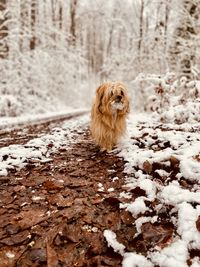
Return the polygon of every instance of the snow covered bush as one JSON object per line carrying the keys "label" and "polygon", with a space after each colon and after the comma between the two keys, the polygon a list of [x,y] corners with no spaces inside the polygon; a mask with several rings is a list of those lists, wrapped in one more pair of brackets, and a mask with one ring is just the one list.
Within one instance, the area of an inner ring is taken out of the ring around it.
{"label": "snow covered bush", "polygon": [[[35,49],[34,51],[29,51],[25,53],[20,53],[18,56],[11,59],[0,59],[0,93],[1,109],[0,116],[15,116],[24,113],[34,114],[38,113],[42,113],[46,111],[53,111],[68,107],[86,106],[87,101],[83,101],[81,95],[84,90],[87,96],[89,90],[84,71],[85,69],[80,67],[84,63],[81,53],[78,51],[63,49],[62,52],[58,49],[50,50]],[[82,75],[82,80],[78,78]],[[81,70],[79,71],[78,65]]]}
{"label": "snow covered bush", "polygon": [[141,106],[142,100],[144,104],[143,107],[145,111],[154,112],[156,117],[158,117],[163,122],[168,122],[180,124],[186,122],[200,122],[200,80],[189,81],[184,76],[178,79],[174,73],[168,73],[165,75],[146,75],[141,74],[135,79],[134,83],[137,87],[139,92],[138,96],[139,100],[139,105]]}
{"label": "snow covered bush", "polygon": [[0,116],[16,116],[20,114],[21,112],[21,104],[14,96],[10,95],[1,95],[0,98]]}

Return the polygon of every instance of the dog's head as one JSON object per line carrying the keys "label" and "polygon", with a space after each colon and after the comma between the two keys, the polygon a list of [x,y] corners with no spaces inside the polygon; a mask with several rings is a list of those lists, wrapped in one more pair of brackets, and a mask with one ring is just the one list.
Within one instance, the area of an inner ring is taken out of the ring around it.
{"label": "dog's head", "polygon": [[126,86],[119,82],[111,82],[109,83],[105,83],[99,87],[97,88],[96,95],[96,99],[98,103],[97,107],[99,112],[103,114],[112,114],[116,112],[120,115],[124,115],[129,112],[129,101]]}

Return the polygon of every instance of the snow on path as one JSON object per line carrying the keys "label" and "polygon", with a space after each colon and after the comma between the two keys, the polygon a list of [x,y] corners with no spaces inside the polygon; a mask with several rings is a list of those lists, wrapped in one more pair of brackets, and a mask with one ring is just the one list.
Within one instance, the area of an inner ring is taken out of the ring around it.
{"label": "snow on path", "polygon": [[10,146],[0,148],[0,176],[5,176],[8,174],[8,170],[15,168],[20,169],[24,167],[29,161],[34,161],[35,163],[40,162],[46,162],[51,161],[50,154],[54,152],[60,148],[58,147],[66,147],[72,144],[77,142],[77,132],[81,132],[86,124],[88,123],[89,119],[88,115],[78,117],[74,118],[64,121],[61,126],[53,128],[51,133],[42,135],[37,138],[35,138],[23,145],[8,145]]}
{"label": "snow on path", "polygon": [[[145,201],[152,202],[156,200],[159,204],[154,208],[158,210],[167,205],[171,205],[173,207],[173,212],[177,212],[177,218],[169,214],[171,221],[174,225],[176,232],[173,237],[173,241],[165,248],[156,247],[147,253],[146,257],[134,252],[126,252],[125,246],[123,249],[123,258],[122,267],[145,267],[158,265],[161,267],[184,267],[189,266],[187,261],[189,258],[189,251],[193,249],[200,249],[200,233],[197,229],[196,222],[200,214],[200,133],[190,130],[196,128],[188,124],[185,127],[185,131],[178,129],[177,124],[172,130],[172,125],[164,125],[165,130],[161,130],[157,123],[149,116],[130,116],[128,123],[128,136],[116,150],[120,156],[124,158],[126,162],[124,170],[128,177],[125,184],[131,189],[138,187],[146,191],[146,196],[139,196],[132,202],[120,204],[120,208],[128,210],[136,218],[135,225],[139,235],[142,224],[150,221],[154,223],[158,216],[150,217],[145,217],[144,213],[150,209],[146,206]],[[152,163],[160,163],[170,167],[170,158],[179,161],[179,171],[175,178],[171,179],[172,170],[168,172],[162,169],[156,171],[161,176],[166,177],[165,182],[161,183],[154,179],[150,168],[150,173],[144,171],[144,164],[148,163],[151,169]],[[117,243],[113,245],[114,241],[111,237],[115,234],[110,229],[103,233],[109,245],[115,249],[123,244],[118,243],[115,237]],[[194,184],[191,189],[183,188],[180,183],[181,178]],[[200,255],[192,259],[192,267],[200,267]],[[122,192],[121,196],[128,193]]]}
{"label": "snow on path", "polygon": [[10,130],[10,128],[17,128],[21,126],[21,125],[34,124],[39,124],[50,121],[54,120],[61,119],[67,116],[67,117],[75,115],[79,113],[89,112],[88,111],[87,109],[74,109],[70,108],[59,112],[49,112],[44,114],[30,115],[25,115],[17,117],[1,117],[0,120],[0,130],[6,131],[4,130]]}
{"label": "snow on path", "polygon": [[[153,121],[151,117],[134,115],[129,117],[128,126],[128,136],[119,146],[115,151],[127,161],[124,172],[128,175],[126,182],[126,187],[133,189],[139,187],[146,192],[146,196],[139,196],[132,202],[121,204],[119,208],[128,210],[135,218],[135,225],[139,235],[142,224],[146,222],[155,223],[158,216],[148,217],[144,213],[150,209],[146,206],[146,201],[152,202],[156,200],[158,204],[155,209],[159,210],[166,205],[171,205],[178,216],[171,215],[171,221],[176,228],[176,232],[171,243],[165,248],[156,247],[147,253],[146,257],[135,252],[126,252],[125,244],[120,244],[117,240],[116,234],[109,230],[105,230],[104,234],[109,246],[111,246],[123,256],[122,267],[150,267],[158,265],[161,267],[186,267],[190,249],[200,249],[200,233],[196,227],[196,222],[200,214],[200,134],[197,132],[190,131],[191,125],[185,125],[185,131],[178,129],[177,126],[172,129],[172,125],[165,125],[165,130],[161,130],[157,123]],[[26,165],[29,161],[42,162],[46,162],[50,160],[50,154],[56,151],[60,147],[68,147],[69,145],[77,142],[77,132],[82,132],[90,117],[86,115],[69,120],[63,122],[61,126],[54,128],[51,133],[42,135],[29,141],[24,145],[11,145],[7,147],[0,148],[0,175],[7,175],[9,169],[16,168],[20,169]],[[166,177],[166,182],[160,183],[149,173],[144,171],[144,164],[148,163],[150,167],[154,163],[160,162],[167,165],[172,157],[179,161],[179,173],[177,173],[175,179],[170,180],[171,172],[160,169],[156,170],[160,176]],[[181,177],[194,184],[193,189],[183,188],[180,183]],[[192,267],[200,267],[200,257],[192,258]],[[126,194],[122,189],[121,195]]]}

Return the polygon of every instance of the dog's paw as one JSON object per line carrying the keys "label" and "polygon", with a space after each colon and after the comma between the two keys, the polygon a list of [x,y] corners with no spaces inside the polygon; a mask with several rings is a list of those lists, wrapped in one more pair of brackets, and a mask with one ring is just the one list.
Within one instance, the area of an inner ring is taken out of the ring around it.
{"label": "dog's paw", "polygon": [[105,148],[100,148],[100,152],[107,152],[107,149]]}
{"label": "dog's paw", "polygon": [[100,148],[100,152],[104,152],[111,153],[112,151],[112,147],[106,147],[108,148],[102,147],[104,148]]}

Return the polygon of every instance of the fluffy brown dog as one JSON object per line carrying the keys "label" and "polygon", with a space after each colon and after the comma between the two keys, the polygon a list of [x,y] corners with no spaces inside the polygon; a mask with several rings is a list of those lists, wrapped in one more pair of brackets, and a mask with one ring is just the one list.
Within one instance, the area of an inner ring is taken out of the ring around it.
{"label": "fluffy brown dog", "polygon": [[107,82],[98,87],[96,91],[96,96],[92,107],[91,116],[91,130],[92,136],[95,141],[100,147],[102,151],[107,150],[105,151],[110,151],[118,142],[121,136],[125,133],[126,129],[126,116],[129,111],[129,99],[127,94],[127,90],[123,84],[119,82]]}

